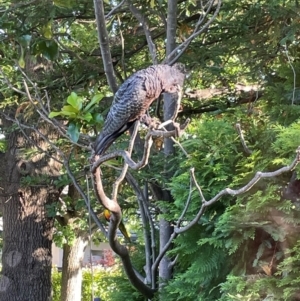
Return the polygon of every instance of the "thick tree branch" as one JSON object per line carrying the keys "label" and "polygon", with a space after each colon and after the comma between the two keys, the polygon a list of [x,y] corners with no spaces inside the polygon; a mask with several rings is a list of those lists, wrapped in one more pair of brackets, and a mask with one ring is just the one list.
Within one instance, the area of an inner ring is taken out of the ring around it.
{"label": "thick tree branch", "polygon": [[[129,151],[117,151],[107,155],[101,156],[95,155],[92,159],[92,164],[91,171],[93,178],[93,182],[95,193],[97,198],[102,204],[106,208],[111,211],[112,215],[111,216],[108,234],[109,243],[113,251],[120,256],[125,270],[128,277],[133,286],[135,287],[148,298],[153,298],[154,290],[146,285],[138,276],[132,266],[127,248],[117,240],[117,230],[122,218],[122,213],[116,197],[116,189],[114,189],[113,198],[108,198],[105,193],[102,182],[101,173],[99,165],[110,159],[121,155],[125,159],[125,164],[128,164],[131,168],[136,169],[142,168],[148,161],[150,153],[150,149],[152,142],[152,136],[167,136],[169,137],[176,134],[176,130],[168,132],[160,130],[154,130],[150,128],[145,138],[144,149],[144,154],[142,160],[136,163],[131,159],[130,153],[132,149],[135,136],[134,134],[131,138],[130,147]],[[184,130],[188,124],[188,122],[181,126],[181,130]],[[136,126],[135,133],[137,130]]]}
{"label": "thick tree branch", "polygon": [[138,183],[131,173],[127,171],[126,179],[132,188],[135,192],[137,199],[142,221],[144,235],[145,247],[145,255],[146,265],[145,269],[146,275],[146,279],[147,283],[151,283],[152,289],[156,289],[156,284],[155,277],[156,273],[152,273],[151,268],[154,262],[156,255],[156,250],[155,229],[151,214],[149,208],[149,204],[147,194],[148,187],[146,182],[144,191],[143,192]]}
{"label": "thick tree branch", "polygon": [[176,0],[168,0],[168,6],[167,29],[167,33],[166,54],[168,59],[165,63],[169,63],[169,61],[172,61],[173,56],[170,56],[171,53],[175,54],[176,53],[172,52],[176,46],[176,39],[177,19],[177,9],[178,1]]}
{"label": "thick tree branch", "polygon": [[104,12],[104,7],[103,0],[94,0],[95,15],[96,17],[98,37],[100,46],[100,51],[101,51],[104,68],[107,78],[110,87],[114,94],[118,90],[118,86],[114,70],[110,51],[109,44],[109,40],[107,31],[106,26]]}

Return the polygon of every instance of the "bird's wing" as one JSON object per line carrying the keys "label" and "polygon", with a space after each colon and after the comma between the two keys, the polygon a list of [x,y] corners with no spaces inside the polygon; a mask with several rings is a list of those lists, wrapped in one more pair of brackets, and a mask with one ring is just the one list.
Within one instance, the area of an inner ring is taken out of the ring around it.
{"label": "bird's wing", "polygon": [[140,86],[144,83],[134,77],[132,79],[127,81],[120,87],[115,96],[112,105],[108,114],[106,118],[104,126],[100,134],[97,138],[94,144],[95,154],[103,154],[104,152],[113,142],[116,139],[123,133],[130,128],[133,123],[137,120],[145,109],[143,109],[144,105],[144,100],[146,97],[146,91]]}

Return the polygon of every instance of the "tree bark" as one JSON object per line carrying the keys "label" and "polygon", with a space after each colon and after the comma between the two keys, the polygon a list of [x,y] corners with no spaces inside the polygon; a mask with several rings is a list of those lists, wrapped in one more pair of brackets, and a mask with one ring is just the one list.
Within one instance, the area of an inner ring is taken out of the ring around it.
{"label": "tree bark", "polygon": [[98,32],[98,36],[102,58],[104,68],[108,82],[109,85],[113,92],[114,93],[118,90],[118,86],[114,70],[109,44],[109,39],[106,27],[104,12],[104,7],[103,0],[94,0],[94,4],[95,14],[97,24]]}
{"label": "tree bark", "polygon": [[81,294],[82,272],[82,263],[85,249],[87,245],[88,241],[88,237],[82,233],[76,239],[72,245],[65,244],[63,247],[63,258],[61,290],[61,294],[60,301],[81,301]]}
{"label": "tree bark", "polygon": [[[168,0],[168,7],[167,30],[167,36],[166,55],[168,56],[176,46],[176,27],[177,23],[176,19],[177,15],[177,0]],[[159,264],[159,268],[160,288],[164,285],[165,282],[172,278],[172,273],[171,260],[166,254]],[[177,102],[178,97],[174,99],[175,95],[165,94],[164,97],[164,121],[171,119],[177,109]],[[162,218],[160,221],[160,251],[162,250],[169,240],[173,229],[170,223],[166,220]],[[169,138],[164,138],[164,150],[166,161],[165,166],[165,170],[169,169],[168,157],[174,153],[174,142]],[[171,194],[167,190],[163,191],[164,201],[169,202],[173,201]],[[168,130],[172,130],[172,127],[167,127]],[[166,175],[167,178],[169,178],[173,175]]]}
{"label": "tree bark", "polygon": [[58,192],[48,184],[39,182],[38,185],[26,186],[21,184],[25,175],[32,176],[38,172],[42,175],[47,175],[48,180],[56,173],[58,173],[58,169],[52,161],[45,163],[44,157],[33,161],[22,161],[18,155],[18,146],[23,139],[14,132],[9,135],[8,143],[8,147],[0,166],[1,178],[1,198],[3,218],[3,238],[2,271],[0,281],[0,301],[44,301],[51,300],[51,277],[52,257],[51,251],[53,223],[53,219],[47,217],[45,206],[57,200],[58,196]]}

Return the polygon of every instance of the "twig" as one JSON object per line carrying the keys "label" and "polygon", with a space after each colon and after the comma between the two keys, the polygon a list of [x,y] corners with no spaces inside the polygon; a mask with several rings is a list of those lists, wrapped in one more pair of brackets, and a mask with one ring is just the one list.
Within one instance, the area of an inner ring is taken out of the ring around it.
{"label": "twig", "polygon": [[[128,182],[134,191],[137,197],[138,204],[140,211],[142,221],[144,237],[145,245],[145,254],[146,266],[145,270],[146,274],[146,279],[147,283],[151,283],[152,290],[156,288],[155,275],[151,273],[151,267],[154,261],[156,252],[155,245],[155,231],[154,226],[151,215],[148,205],[149,205],[146,194],[147,192],[147,185],[145,185],[145,192],[143,192],[135,179],[130,172],[127,172],[126,177]],[[151,227],[149,231],[148,225]],[[151,237],[151,240],[148,238]]]}
{"label": "twig", "polygon": [[[64,166],[73,184],[81,196],[84,200],[86,207],[89,208],[89,201],[86,194],[84,192],[80,186],[77,182],[69,165],[69,161],[64,155]],[[106,237],[108,236],[106,231],[103,225],[96,214],[92,208],[90,208],[90,213],[94,221],[98,227]]]}
{"label": "twig", "polygon": [[[90,172],[94,173],[97,167],[104,162],[111,159],[121,156],[129,166],[132,169],[137,170],[145,166],[148,162],[149,157],[150,153],[150,148],[152,144],[152,137],[161,137],[168,138],[172,136],[176,135],[176,130],[169,131],[167,132],[159,130],[155,130],[149,129],[147,134],[144,140],[144,153],[142,159],[138,162],[137,163],[133,161],[127,151],[122,150],[116,151],[100,157],[98,156],[95,157],[95,160],[93,160],[93,165]],[[184,130],[187,126],[188,125],[190,120],[188,118],[185,123],[180,126],[180,130]]]}
{"label": "twig", "polygon": [[234,190],[229,188],[226,188],[221,191],[214,197],[210,200],[203,203],[198,213],[194,219],[186,226],[179,229],[175,229],[175,232],[179,234],[185,232],[197,223],[202,215],[205,208],[210,206],[216,202],[223,196],[228,194],[234,196],[239,195],[246,192],[252,188],[261,178],[270,178],[275,177],[285,172],[293,170],[300,162],[300,145],[296,151],[296,157],[293,162],[289,165],[272,172],[257,172],[253,178],[246,185],[239,189]]}
{"label": "twig", "polygon": [[192,187],[192,176],[190,179],[190,185],[189,194],[184,208],[182,212],[180,217],[178,219],[176,225],[177,228],[181,226],[180,225],[187,211],[190,204],[193,190]]}
{"label": "twig", "polygon": [[[163,62],[169,62],[170,65],[174,64],[182,55],[189,45],[193,39],[200,35],[203,31],[204,32],[215,19],[219,13],[222,1],[223,0],[216,0],[218,1],[216,9],[212,17],[199,29],[200,26],[205,19],[208,14],[209,13],[212,6],[215,1],[214,0],[210,0],[210,5],[203,15],[200,15],[199,19],[197,23],[193,33],[181,44],[174,49],[164,60]],[[177,56],[173,58],[173,54],[177,54]],[[170,58],[172,58],[171,62]]]}
{"label": "twig", "polygon": [[[128,169],[128,165],[126,162],[123,167],[123,169],[120,175],[116,180],[113,185],[112,199],[115,200],[117,200],[118,187],[125,177]],[[138,132],[138,128],[139,128],[140,123],[139,121],[135,123],[134,130],[131,136],[128,149],[128,155],[131,157],[132,152],[134,144],[135,139]]]}
{"label": "twig", "polygon": [[252,152],[248,147],[245,140],[243,133],[241,129],[241,127],[240,123],[236,123],[235,127],[236,127],[238,133],[243,147],[246,154],[251,155],[252,153]]}
{"label": "twig", "polygon": [[158,64],[157,57],[156,47],[151,36],[151,34],[148,23],[150,23],[149,22],[145,16],[132,4],[130,0],[126,0],[129,5],[129,8],[138,21],[142,24],[146,38],[150,54],[151,54],[153,64]]}
{"label": "twig", "polygon": [[5,81],[9,88],[18,93],[22,95],[26,96],[26,93],[22,91],[21,90],[14,87],[14,86],[7,77],[4,73],[0,65],[0,73],[3,77],[4,81]]}
{"label": "twig", "polygon": [[196,187],[201,198],[202,204],[205,204],[206,202],[205,198],[202,192],[201,188],[198,183],[195,177],[194,168],[191,168],[190,170],[191,178],[193,181]]}
{"label": "twig", "polygon": [[[80,144],[71,140],[69,136],[67,135],[66,131],[54,118],[53,122],[48,116],[49,113],[44,106],[38,91],[36,90],[36,96],[38,101],[39,107],[40,105],[41,111],[37,106],[33,100],[27,84],[25,80],[23,80],[23,82],[27,97],[41,118],[45,121],[53,126],[59,133],[59,134],[65,138],[71,143],[81,148],[90,150],[90,147],[83,144]],[[25,77],[29,80],[29,79],[25,73],[20,69],[20,70]],[[34,87],[36,89],[36,85],[32,82],[30,81]],[[49,104],[49,100],[47,100],[48,102]]]}
{"label": "twig", "polygon": [[105,19],[107,19],[112,15],[114,14],[116,10],[118,10],[122,5],[123,7],[123,5],[126,0],[121,1],[117,6],[115,6],[106,16],[105,14]]}

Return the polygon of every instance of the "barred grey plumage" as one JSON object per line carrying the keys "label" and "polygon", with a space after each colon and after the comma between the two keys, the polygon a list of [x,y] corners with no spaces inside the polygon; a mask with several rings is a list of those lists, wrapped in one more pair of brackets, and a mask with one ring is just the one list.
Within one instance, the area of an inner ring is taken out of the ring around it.
{"label": "barred grey plumage", "polygon": [[148,67],[135,73],[122,84],[116,93],[111,107],[106,119],[104,126],[100,134],[95,141],[94,146],[95,154],[101,155],[118,137],[131,127],[134,122],[142,117],[153,101],[159,97],[161,93],[175,93],[179,91],[183,85],[184,79],[185,77],[183,65],[179,64],[172,66],[160,64]]}

